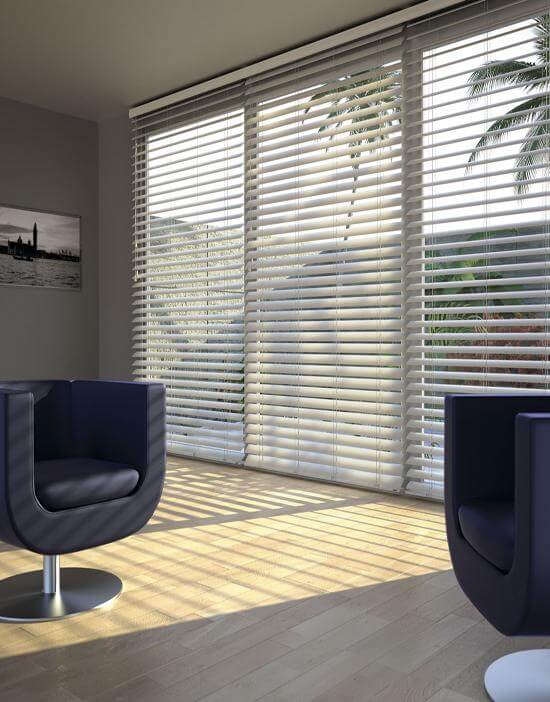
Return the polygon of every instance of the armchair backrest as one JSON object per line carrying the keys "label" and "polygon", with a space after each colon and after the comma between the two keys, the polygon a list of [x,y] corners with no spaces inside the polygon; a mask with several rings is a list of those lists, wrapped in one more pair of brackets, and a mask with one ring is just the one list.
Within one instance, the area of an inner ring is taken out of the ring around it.
{"label": "armchair backrest", "polygon": [[55,381],[50,390],[42,399],[35,403],[34,412],[34,426],[35,456],[36,461],[59,459],[73,456],[72,412],[71,405],[71,383],[67,381]]}
{"label": "armchair backrest", "polygon": [[466,501],[479,498],[514,499],[515,469],[515,425],[518,412],[550,412],[550,395],[527,394],[523,395],[499,395],[448,395],[445,400],[446,421],[445,426],[445,483],[446,500],[458,507]]}
{"label": "armchair backrest", "polygon": [[149,397],[146,384],[117,382],[56,380],[52,381],[0,381],[0,392],[30,392],[34,398],[34,460],[38,461],[77,457],[84,457],[130,464],[144,474],[151,457],[151,436],[164,447],[164,394],[156,392],[154,401]]}
{"label": "armchair backrest", "polygon": [[[149,459],[148,452],[148,427],[151,420],[156,418],[148,416],[151,410],[146,393],[146,386],[140,383],[89,381],[73,381],[72,389],[73,436],[76,454],[111,461],[130,464],[141,472],[146,468]],[[161,421],[162,429],[165,421]]]}
{"label": "armchair backrest", "polygon": [[71,455],[72,451],[71,394],[71,382],[55,379],[54,381],[0,381],[0,391],[15,392],[30,392],[34,398],[34,456],[36,461],[62,458]]}

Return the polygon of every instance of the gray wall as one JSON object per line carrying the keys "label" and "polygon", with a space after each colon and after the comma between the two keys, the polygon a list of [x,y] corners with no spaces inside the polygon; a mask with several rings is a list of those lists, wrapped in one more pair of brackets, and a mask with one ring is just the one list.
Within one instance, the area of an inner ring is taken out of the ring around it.
{"label": "gray wall", "polygon": [[98,370],[98,129],[95,123],[0,98],[0,203],[81,215],[82,253],[82,291],[68,291],[28,287],[0,286],[0,307],[2,315],[0,353],[0,378],[9,379],[31,377],[53,378],[60,377],[97,378]]}
{"label": "gray wall", "polygon": [[132,273],[131,171],[130,164],[130,128],[127,114],[102,122],[99,126],[99,176],[100,222],[99,269],[100,291],[99,318],[99,374],[102,379],[131,379]]}

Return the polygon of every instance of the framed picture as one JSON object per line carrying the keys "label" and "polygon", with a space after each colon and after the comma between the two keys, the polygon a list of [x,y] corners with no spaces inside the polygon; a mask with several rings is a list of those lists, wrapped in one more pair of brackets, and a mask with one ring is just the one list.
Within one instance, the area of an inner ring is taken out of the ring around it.
{"label": "framed picture", "polygon": [[28,286],[79,290],[81,286],[81,251],[80,220],[79,216],[0,205],[0,285]]}

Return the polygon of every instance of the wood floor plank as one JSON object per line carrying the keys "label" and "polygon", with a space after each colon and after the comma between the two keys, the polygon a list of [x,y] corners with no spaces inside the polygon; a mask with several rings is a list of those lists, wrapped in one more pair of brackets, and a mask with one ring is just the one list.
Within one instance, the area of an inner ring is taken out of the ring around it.
{"label": "wood floor plank", "polygon": [[314,702],[365,702],[401,678],[402,674],[382,664],[374,663],[354,674],[349,676],[332,687],[324,691],[314,699]]}
{"label": "wood floor plank", "polygon": [[302,702],[310,702],[330,685],[340,682],[363,667],[363,662],[361,658],[349,652],[342,651],[328,660],[316,666],[302,675],[280,686],[275,690],[259,698],[263,702]]}
{"label": "wood floor plank", "polygon": [[465,696],[459,693],[453,691],[446,688],[443,688],[437,693],[428,700],[428,702],[476,702],[473,698]]}
{"label": "wood floor plank", "polygon": [[236,655],[226,659],[215,665],[168,688],[171,693],[177,695],[179,699],[188,702],[194,702],[238,681],[245,676],[279,658],[289,652],[288,648],[274,641],[267,640]]}
{"label": "wood floor plank", "polygon": [[497,642],[504,638],[487,621],[482,621],[469,628],[446,646],[441,648],[423,664],[414,671],[415,678],[425,682],[423,689],[428,697],[446,685],[460,673],[468,668],[483,654],[491,650]]}
{"label": "wood floor plank", "polygon": [[412,641],[404,642],[392,650],[389,663],[392,667],[405,673],[411,673],[437,652],[474,625],[473,620],[461,618],[451,614],[434,623],[428,628],[418,634]]}
{"label": "wood floor plank", "polygon": [[255,671],[246,675],[229,685],[223,687],[212,694],[202,698],[203,702],[254,702],[285,683],[298,677],[296,671],[283,665],[275,660]]}

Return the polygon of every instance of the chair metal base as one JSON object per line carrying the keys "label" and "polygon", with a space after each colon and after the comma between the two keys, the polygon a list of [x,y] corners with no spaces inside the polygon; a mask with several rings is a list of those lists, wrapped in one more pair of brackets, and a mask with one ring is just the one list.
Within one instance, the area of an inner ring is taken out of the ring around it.
{"label": "chair metal base", "polygon": [[53,592],[45,592],[46,571],[36,571],[13,576],[0,582],[0,621],[20,623],[39,622],[68,617],[107,605],[119,596],[123,587],[122,582],[117,576],[104,571],[87,568],[63,568],[58,571],[58,585]]}
{"label": "chair metal base", "polygon": [[493,702],[548,702],[550,698],[550,649],[542,649],[516,652],[500,658],[490,665],[485,674],[485,689]]}

